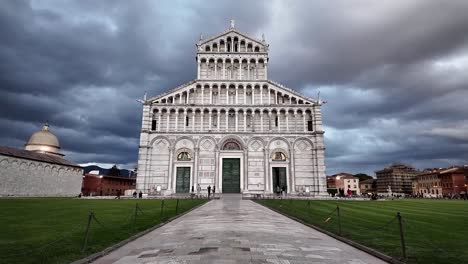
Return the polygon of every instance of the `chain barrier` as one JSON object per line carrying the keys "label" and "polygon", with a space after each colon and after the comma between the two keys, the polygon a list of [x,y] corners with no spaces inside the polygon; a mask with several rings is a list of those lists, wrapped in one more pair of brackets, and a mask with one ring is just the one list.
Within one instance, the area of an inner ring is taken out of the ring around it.
{"label": "chain barrier", "polygon": [[[2,255],[2,258],[11,258],[18,257],[42,251],[42,255],[48,252],[46,249],[75,235],[79,234],[84,227],[83,225],[78,225],[73,228],[68,231],[69,232],[64,233],[58,238],[54,240],[37,247],[23,251],[19,253],[7,255]],[[91,229],[92,221],[96,223],[105,230],[114,233],[116,231],[103,224],[103,222],[98,219],[94,212],[90,212],[88,216],[88,224],[85,230],[85,239],[84,239],[81,251],[82,253],[86,250],[90,235],[91,235]],[[135,211],[128,215],[128,217],[123,221],[124,225],[132,224],[132,220],[135,221],[138,214],[150,216],[139,206],[137,202],[135,206]],[[176,215],[182,207],[183,203],[177,199],[176,203],[174,208],[168,207],[162,199],[161,214],[161,221],[163,218],[163,209],[175,209]],[[124,229],[119,230],[126,235],[132,235],[135,233],[130,230]]]}
{"label": "chain barrier", "polygon": [[[426,235],[424,232],[418,232],[419,235],[423,236],[423,241],[426,245],[430,245],[432,248],[433,249],[437,250],[444,253],[450,253],[444,249],[441,248],[436,245],[432,242],[432,239],[427,236]],[[415,230],[412,225],[411,225],[404,219],[403,218],[403,223],[407,229],[409,227],[412,229],[410,230]],[[418,247],[418,245],[411,245],[414,246]],[[419,247],[422,248],[424,247]]]}
{"label": "chain barrier", "polygon": [[47,248],[52,245],[62,241],[72,236],[77,230],[83,227],[81,226],[77,226],[70,231],[66,233],[59,238],[57,239],[42,245],[29,250],[24,251],[20,253],[8,255],[2,255],[2,258],[8,258],[17,257],[33,253],[37,251],[46,249]]}

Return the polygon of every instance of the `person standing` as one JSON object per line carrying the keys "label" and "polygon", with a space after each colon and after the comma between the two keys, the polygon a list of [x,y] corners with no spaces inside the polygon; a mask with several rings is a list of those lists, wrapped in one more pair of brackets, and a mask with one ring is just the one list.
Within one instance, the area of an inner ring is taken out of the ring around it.
{"label": "person standing", "polygon": [[201,191],[201,187],[199,183],[197,186],[197,195],[200,195]]}
{"label": "person standing", "polygon": [[214,185],[212,189],[213,199],[215,196],[215,186]]}
{"label": "person standing", "polygon": [[208,192],[208,200],[210,197],[211,191],[211,187],[210,184],[207,188]]}
{"label": "person standing", "polygon": [[141,189],[139,193],[139,198],[142,198],[143,193],[142,193]]}

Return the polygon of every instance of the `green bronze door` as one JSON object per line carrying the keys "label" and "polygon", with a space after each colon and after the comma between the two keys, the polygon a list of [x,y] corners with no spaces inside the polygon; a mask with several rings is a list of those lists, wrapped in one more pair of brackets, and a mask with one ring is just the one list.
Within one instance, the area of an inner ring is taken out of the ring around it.
{"label": "green bronze door", "polygon": [[190,167],[177,167],[176,182],[176,193],[189,193],[190,187]]}
{"label": "green bronze door", "polygon": [[287,192],[287,187],[286,168],[284,167],[274,167],[272,168],[273,176],[273,192],[276,193],[280,194],[282,191]]}
{"label": "green bronze door", "polygon": [[240,193],[240,159],[236,158],[225,158],[224,160],[223,158],[222,183],[222,192],[225,193]]}

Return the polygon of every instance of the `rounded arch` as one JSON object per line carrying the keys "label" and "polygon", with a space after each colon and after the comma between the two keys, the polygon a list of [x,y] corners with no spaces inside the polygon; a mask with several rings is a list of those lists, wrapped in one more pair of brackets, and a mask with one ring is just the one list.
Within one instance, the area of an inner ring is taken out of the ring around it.
{"label": "rounded arch", "polygon": [[[216,143],[216,140],[211,136],[202,136],[198,141],[196,147],[203,151],[208,151],[212,150],[213,147],[215,150],[219,148],[218,147]],[[211,143],[206,143],[208,141]]]}
{"label": "rounded arch", "polygon": [[167,137],[163,136],[158,136],[156,137],[151,140],[149,145],[152,147],[155,143],[156,142],[159,140],[163,140],[166,141],[169,148],[171,147],[171,142]]}
{"label": "rounded arch", "polygon": [[288,146],[288,150],[287,151],[291,150],[291,145],[289,141],[283,137],[275,137],[271,139],[268,144],[270,149],[275,149],[276,147],[272,146],[274,147],[270,146],[274,143],[272,142],[278,141],[276,140],[282,141]]}
{"label": "rounded arch", "polygon": [[266,147],[266,143],[265,140],[260,137],[259,137],[253,136],[255,137],[250,138],[248,142],[248,146],[249,145],[253,142],[256,141],[260,141],[262,145],[263,149],[264,148]]}
{"label": "rounded arch", "polygon": [[298,143],[301,144],[300,142],[304,141],[308,142],[311,146],[311,147],[313,150],[315,145],[313,141],[308,138],[304,137],[298,137],[300,138],[296,138],[293,144],[293,148],[295,151],[298,147]]}
{"label": "rounded arch", "polygon": [[229,141],[234,142],[238,144],[240,148],[239,150],[242,150],[246,148],[246,147],[243,141],[239,136],[235,135],[227,135],[222,139],[218,145],[218,147],[220,150],[224,150],[224,145],[229,142]]}
{"label": "rounded arch", "polygon": [[177,138],[175,142],[174,143],[174,147],[178,145],[176,144],[183,140],[187,140],[191,142],[193,146],[196,146],[196,143],[191,137],[187,136],[182,136],[178,138]]}

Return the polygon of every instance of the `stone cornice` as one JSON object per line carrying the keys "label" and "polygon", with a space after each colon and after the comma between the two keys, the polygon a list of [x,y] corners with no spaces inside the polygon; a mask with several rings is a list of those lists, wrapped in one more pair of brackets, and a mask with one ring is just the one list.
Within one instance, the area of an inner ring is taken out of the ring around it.
{"label": "stone cornice", "polygon": [[[290,136],[299,136],[301,137],[306,136],[323,135],[325,131],[314,131],[302,132],[270,131],[272,132],[266,131],[245,131],[247,132],[240,131],[236,132],[232,131],[208,131],[210,130],[204,131],[185,131],[187,132],[181,131],[149,131],[145,130],[144,133],[152,134],[165,135],[192,135],[190,134],[196,135],[219,134],[245,135],[256,136],[263,136],[261,135],[267,136],[272,135],[279,136],[277,135]],[[142,132],[143,134],[143,129]]]}

